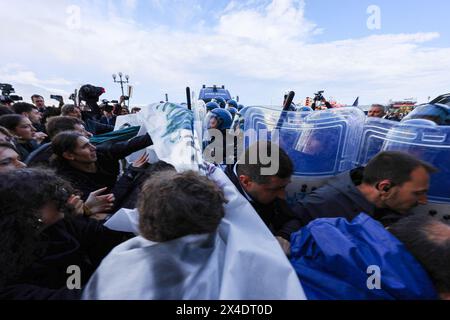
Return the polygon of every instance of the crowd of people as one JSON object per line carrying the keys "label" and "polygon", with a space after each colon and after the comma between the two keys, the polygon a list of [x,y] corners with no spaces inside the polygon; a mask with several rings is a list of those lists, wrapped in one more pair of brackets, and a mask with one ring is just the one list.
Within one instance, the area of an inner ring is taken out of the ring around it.
{"label": "crowd of people", "polygon": [[[164,243],[191,235],[215,233],[225,214],[224,206],[227,202],[220,187],[205,177],[193,171],[178,173],[171,164],[161,161],[150,164],[147,152],[128,166],[123,159],[154,144],[149,134],[125,139],[118,138],[94,143],[91,138],[114,131],[116,117],[129,113],[123,102],[99,104],[99,91],[93,87],[81,94],[85,106],[66,104],[56,108],[46,108],[43,96],[33,95],[32,104],[20,102],[0,107],[0,299],[81,299],[85,285],[112,249],[134,239],[135,234],[110,230],[103,224],[120,208],[139,209],[139,236],[152,243]],[[291,241],[301,230],[323,219],[342,219],[351,223],[363,212],[385,231],[373,235],[374,239],[359,238],[363,249],[377,243],[381,246],[397,241],[423,272],[423,282],[429,281],[432,287],[431,293],[424,294],[422,298],[450,299],[450,225],[430,216],[411,215],[412,208],[427,203],[430,175],[437,171],[433,166],[406,153],[389,151],[378,153],[365,167],[357,168],[334,177],[293,206],[286,203],[286,188],[291,182],[295,166],[286,151],[270,142],[253,144],[240,155],[234,154],[232,163],[222,167],[226,175],[240,193],[251,205],[292,263],[301,281],[305,281],[305,293],[315,297],[313,283],[304,272],[306,266],[299,264]],[[239,125],[239,115],[245,108],[234,100],[224,101],[218,99],[205,105],[209,113],[208,128],[225,131]],[[270,166],[260,156],[250,161],[251,155],[268,154],[277,149],[279,168],[273,175],[262,175],[262,169]],[[74,289],[67,286],[67,266],[79,266],[82,271],[81,286]],[[319,263],[314,254],[308,257],[308,267],[322,273],[323,279],[333,275],[333,269]],[[160,266],[153,270],[153,277],[173,278],[173,282],[186,280],[179,274],[170,274]],[[383,118],[386,111],[382,105],[373,105],[367,116]],[[160,299],[177,297],[175,292],[157,295]],[[367,290],[365,282],[360,282],[354,291]],[[349,297],[338,293],[328,296],[336,299]],[[406,292],[411,283],[399,283]],[[390,295],[396,300],[405,296]],[[258,272],[258,270],[242,270],[242,272]],[[357,228],[349,228],[350,235]]]}

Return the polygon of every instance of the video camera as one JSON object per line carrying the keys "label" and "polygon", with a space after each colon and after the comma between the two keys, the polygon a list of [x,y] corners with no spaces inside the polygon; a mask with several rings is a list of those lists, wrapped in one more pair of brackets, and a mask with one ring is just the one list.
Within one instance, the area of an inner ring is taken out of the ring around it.
{"label": "video camera", "polygon": [[81,101],[93,101],[97,102],[99,101],[99,97],[104,93],[105,93],[105,89],[101,87],[97,87],[89,84],[88,85],[84,85],[79,89],[79,93],[78,93],[80,102]]}
{"label": "video camera", "polygon": [[24,99],[23,98],[17,95],[11,95],[11,93],[15,93],[15,91],[12,85],[10,84],[6,84],[0,83],[1,96],[0,97],[0,103],[6,103],[4,104],[12,103],[16,101],[21,101]]}
{"label": "video camera", "polygon": [[319,92],[315,93],[314,101],[322,101],[324,99],[323,92],[324,94],[324,90],[320,91],[317,91]]}

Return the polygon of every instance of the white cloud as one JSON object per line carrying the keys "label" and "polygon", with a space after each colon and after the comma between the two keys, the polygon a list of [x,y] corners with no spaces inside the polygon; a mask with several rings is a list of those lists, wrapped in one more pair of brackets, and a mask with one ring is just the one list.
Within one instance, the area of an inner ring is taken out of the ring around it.
{"label": "white cloud", "polygon": [[[8,4],[13,14],[6,16],[2,24],[9,25],[10,50],[0,52],[0,60],[12,63],[19,63],[25,67],[20,71],[3,71],[0,75],[9,81],[27,83],[38,86],[70,92],[74,85],[85,81],[107,86],[111,81],[110,74],[121,70],[130,74],[132,80],[140,83],[135,92],[141,103],[159,100],[163,92],[181,92],[175,99],[181,99],[184,87],[189,84],[196,89],[202,84],[222,83],[232,87],[246,102],[266,104],[288,89],[295,89],[302,98],[319,89],[324,89],[339,100],[351,103],[358,94],[365,102],[379,101],[384,102],[393,97],[438,95],[450,87],[448,76],[450,69],[450,48],[431,48],[426,43],[439,37],[438,33],[426,33],[381,35],[316,44],[310,42],[321,29],[315,23],[306,19],[304,1],[276,0],[255,6],[255,1],[231,1],[214,27],[209,23],[199,27],[203,31],[195,33],[163,26],[142,26],[128,16],[123,17],[115,1],[80,1],[82,23],[79,30],[67,28],[65,10],[71,2],[49,0],[45,6],[32,2],[18,1]],[[123,1],[124,5],[133,10],[138,4],[134,1]],[[153,0],[158,5],[162,2]]]}
{"label": "white cloud", "polygon": [[33,91],[34,93],[43,91],[48,94],[60,94],[65,96],[69,95],[67,91],[59,87],[64,86],[71,86],[75,84],[63,78],[58,78],[42,79],[38,78],[34,72],[26,69],[22,66],[18,65],[7,65],[0,68],[0,78],[2,82],[14,84],[15,89],[17,94],[22,94],[20,90],[25,87],[28,92],[27,96],[31,96],[30,92]]}
{"label": "white cloud", "polygon": [[129,9],[134,10],[136,8],[137,2],[136,0],[124,0],[125,4],[125,6]]}

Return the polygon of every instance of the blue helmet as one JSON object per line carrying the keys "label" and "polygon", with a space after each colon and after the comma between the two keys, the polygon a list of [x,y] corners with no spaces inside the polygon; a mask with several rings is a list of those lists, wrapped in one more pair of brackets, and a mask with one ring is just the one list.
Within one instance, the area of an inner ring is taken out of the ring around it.
{"label": "blue helmet", "polygon": [[233,107],[237,109],[238,108],[238,104],[236,100],[232,99],[231,99],[227,101],[228,108]]}
{"label": "blue helmet", "polygon": [[225,99],[221,97],[218,97],[213,100],[221,107],[219,108],[224,108],[226,107],[226,103]]}
{"label": "blue helmet", "polygon": [[302,112],[310,112],[314,110],[312,108],[307,106],[304,106],[299,108],[298,107],[297,111]]}
{"label": "blue helmet", "polygon": [[241,111],[245,106],[241,104],[238,104],[238,108],[237,106],[238,111]]}
{"label": "blue helmet", "polygon": [[234,119],[234,117],[238,112],[237,108],[233,107],[229,107],[225,110],[228,110],[232,116]]}
{"label": "blue helmet", "polygon": [[206,105],[206,109],[207,111],[211,111],[217,108],[221,108],[220,107],[216,102],[211,102],[213,101],[209,102]]}
{"label": "blue helmet", "polygon": [[433,121],[439,125],[445,125],[450,123],[450,107],[446,105],[437,103],[435,104],[428,104],[422,105],[417,107],[406,116],[402,121],[405,121],[413,119],[427,119]]}
{"label": "blue helmet", "polygon": [[230,129],[232,125],[232,116],[230,112],[224,109],[218,108],[217,108],[211,111],[211,117],[215,117],[218,121],[218,127],[215,129],[221,130]]}

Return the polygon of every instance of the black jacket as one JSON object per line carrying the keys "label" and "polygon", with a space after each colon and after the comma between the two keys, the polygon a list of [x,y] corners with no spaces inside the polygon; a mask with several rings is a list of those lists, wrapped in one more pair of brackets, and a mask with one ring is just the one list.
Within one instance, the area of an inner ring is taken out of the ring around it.
{"label": "black jacket", "polygon": [[35,150],[39,148],[39,144],[34,140],[31,140],[27,141],[17,141],[15,144],[17,150],[21,159],[21,161],[26,161],[31,153]]}
{"label": "black jacket", "polygon": [[359,168],[340,174],[328,181],[328,183],[309,194],[293,209],[298,219],[302,221],[302,226],[304,226],[314,219],[323,218],[344,217],[351,220],[362,212],[366,213],[387,226],[397,221],[402,217],[400,214],[388,209],[380,209],[366,199],[361,192],[356,187],[361,183],[363,171],[363,168]]}
{"label": "black jacket", "polygon": [[[285,200],[277,199],[269,205],[261,204],[255,201],[250,201],[250,203],[266,225],[275,236],[279,236],[289,241],[291,233],[297,231],[301,226],[301,222],[296,219],[295,215],[290,208]],[[245,197],[245,193],[238,179],[234,173],[234,165],[227,165],[225,171],[226,174],[236,187],[241,194]]]}
{"label": "black jacket", "polygon": [[117,245],[131,237],[129,234],[110,230],[97,221],[80,217],[66,218],[44,229],[40,235],[41,245],[44,249],[32,265],[25,269],[20,276],[0,289],[0,299],[18,300],[71,299],[79,299],[81,295],[81,290],[68,290],[67,281],[70,275],[67,271],[68,266],[78,266],[81,271],[81,285],[86,284],[90,277],[99,265],[103,258]]}
{"label": "black jacket", "polygon": [[[139,150],[152,144],[151,138],[148,134],[123,143],[106,142],[104,148],[97,149],[97,172],[93,173],[84,172],[72,167],[68,164],[64,162],[55,162],[57,174],[69,181],[81,194],[83,200],[87,199],[89,193],[104,187],[108,188],[107,192],[111,192],[115,193],[114,189],[120,170],[119,164],[118,160],[123,158]],[[125,188],[131,188],[133,181],[124,179],[120,182],[129,184],[126,186],[121,186],[121,191]]]}
{"label": "black jacket", "polygon": [[[97,151],[108,154],[115,154],[120,153],[128,155],[127,153],[131,151],[133,153],[149,146],[153,144],[152,140],[148,134],[144,135],[133,138],[128,141],[109,141],[96,145]],[[47,143],[42,145],[31,153],[26,160],[26,164],[31,167],[41,165],[48,166],[50,162],[50,159],[53,154],[51,143]]]}

